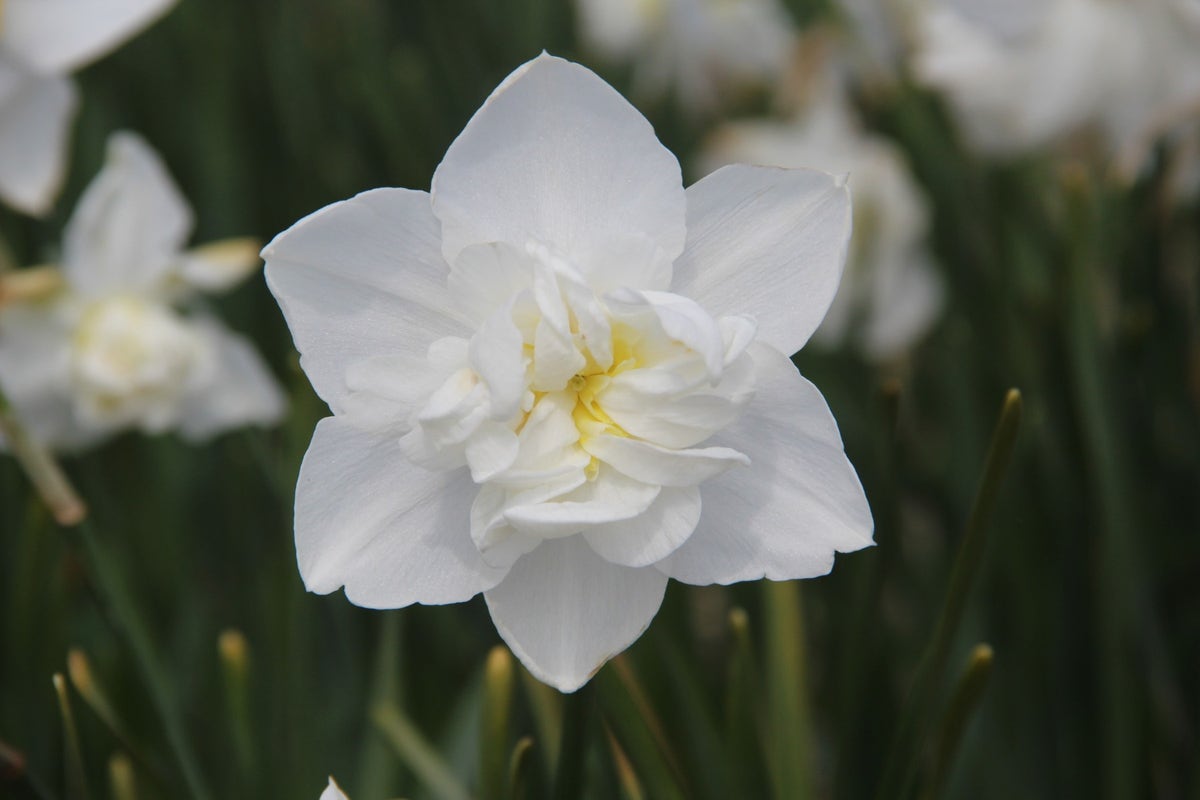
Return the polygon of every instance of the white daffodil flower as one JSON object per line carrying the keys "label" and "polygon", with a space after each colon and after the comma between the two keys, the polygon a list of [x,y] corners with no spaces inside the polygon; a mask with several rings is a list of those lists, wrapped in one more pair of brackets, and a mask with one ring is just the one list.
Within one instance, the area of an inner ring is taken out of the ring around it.
{"label": "white daffodil flower", "polygon": [[[189,313],[182,304],[198,291],[227,288],[257,267],[254,242],[235,240],[186,252],[182,249],[192,227],[192,215],[157,155],[139,137],[121,132],[110,139],[105,167],[87,188],[66,228],[57,285],[45,280],[47,291],[0,305],[0,383],[29,429],[47,446],[76,449],[127,427],[152,432],[176,429],[188,439],[199,439],[238,425],[278,421],[286,405],[282,393],[250,343],[201,311]],[[43,270],[15,272],[12,276],[47,274]]]}
{"label": "white daffodil flower", "polygon": [[777,0],[577,0],[581,39],[605,59],[633,63],[634,94],[655,98],[674,90],[682,106],[697,112],[707,111],[718,105],[724,89],[773,81],[787,69],[794,30],[787,13]]}
{"label": "white daffodil flower", "polygon": [[729,123],[716,130],[700,161],[706,172],[736,162],[790,167],[817,166],[848,174],[854,201],[854,222],[848,266],[835,299],[814,337],[814,342],[832,347],[850,339],[872,360],[888,360],[909,350],[937,319],[942,307],[944,289],[925,246],[928,223],[926,200],[910,174],[902,153],[882,138],[864,132],[852,112],[839,82],[826,73],[804,108],[789,121],[764,120]]}
{"label": "white daffodil flower", "polygon": [[1050,2],[999,2],[992,0],[930,3],[917,24],[915,70],[919,80],[946,93],[959,121],[971,142],[985,152],[1007,156],[1058,143],[1065,137],[1081,133],[1097,135],[1122,175],[1128,178],[1138,174],[1159,137],[1200,114],[1200,15],[1193,0],[1054,0]]}
{"label": "white daffodil flower", "polygon": [[162,15],[176,0],[0,0],[0,199],[22,212],[39,215],[49,211],[64,176],[69,126],[78,103],[76,89],[67,75],[108,53]]}
{"label": "white daffodil flower", "polygon": [[348,800],[347,796],[340,788],[332,777],[329,777],[329,781],[327,786],[320,796],[319,800]]}
{"label": "white daffodil flower", "polygon": [[647,121],[612,88],[583,67],[544,54],[509,75],[453,143],[433,177],[432,192],[378,189],[318,211],[278,236],[264,251],[268,283],[282,307],[313,385],[335,414],[319,422],[298,479],[295,524],[299,567],[308,590],[325,594],[344,586],[351,602],[376,609],[464,601],[482,592],[501,637],[536,677],[571,692],[644,631],[661,603],[668,577],[694,584],[809,577],[829,572],[835,554],[872,544],[871,514],[829,408],[786,356],[805,344],[835,294],[848,241],[850,209],[846,186],[825,173],[738,166],[720,170],[684,192],[678,162],[658,141]]}

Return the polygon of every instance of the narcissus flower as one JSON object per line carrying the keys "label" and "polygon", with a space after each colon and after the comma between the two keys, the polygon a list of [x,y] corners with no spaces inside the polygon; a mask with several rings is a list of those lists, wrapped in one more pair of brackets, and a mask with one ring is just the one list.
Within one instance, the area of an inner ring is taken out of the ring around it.
{"label": "narcissus flower", "polygon": [[835,554],[871,544],[871,514],[829,408],[788,359],[816,328],[836,291],[849,235],[850,202],[843,182],[819,172],[734,166],[720,170],[684,192],[677,160],[658,142],[646,120],[609,86],[581,66],[544,55],[518,69],[500,85],[452,145],[433,177],[432,193],[382,188],[320,210],[277,237],[264,251],[268,282],[285,312],[308,376],[335,414],[319,422],[298,479],[295,523],[299,567],[308,589],[323,594],[343,587],[352,603],[380,608],[460,602],[482,592],[499,633],[534,675],[564,691],[572,691],[644,631],[661,603],[668,578],[699,584],[816,576],[829,571]]}
{"label": "narcissus flower", "polygon": [[945,92],[968,139],[981,150],[1004,156],[1060,143],[1083,133],[1097,140],[1123,177],[1134,177],[1144,167],[1159,139],[1200,117],[1200,7],[1190,0],[1146,0],[1137,3],[1118,0],[1054,0],[1050,2],[978,0],[968,3],[944,1],[929,4],[917,18],[914,72],[920,81]]}
{"label": "narcissus flower", "polygon": [[139,137],[121,132],[110,139],[106,165],[84,193],[64,233],[61,270],[47,266],[8,274],[5,286],[41,284],[41,288],[0,293],[7,300],[0,309],[0,382],[28,427],[42,442],[54,447],[79,448],[127,427],[153,432],[175,429],[189,439],[199,439],[238,425],[275,422],[285,409],[283,395],[250,343],[189,302],[200,292],[227,289],[257,267],[256,244],[247,240],[232,240],[189,251],[182,250],[192,226],[191,212],[157,155]]}
{"label": "narcissus flower", "polygon": [[79,101],[69,74],[110,52],[165,12],[176,0],[1,0],[0,5],[0,200],[21,211],[37,215],[48,211],[61,185],[65,165],[69,124]]}
{"label": "narcissus flower", "polygon": [[685,108],[697,112],[712,110],[727,91],[774,81],[788,66],[794,31],[786,10],[777,0],[577,0],[581,39],[602,57],[632,64],[635,95],[658,96],[673,92]]}

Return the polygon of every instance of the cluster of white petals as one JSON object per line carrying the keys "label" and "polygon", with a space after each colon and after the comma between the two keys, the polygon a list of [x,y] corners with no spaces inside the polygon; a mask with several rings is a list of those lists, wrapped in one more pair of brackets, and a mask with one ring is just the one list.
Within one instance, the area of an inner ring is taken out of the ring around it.
{"label": "cluster of white petals", "polygon": [[284,396],[251,344],[202,311],[184,308],[198,291],[226,289],[249,274],[258,263],[253,245],[237,241],[184,252],[192,224],[191,212],[157,155],[142,140],[127,132],[110,138],[106,165],[86,190],[65,229],[61,270],[64,288],[54,294],[0,307],[0,383],[28,427],[43,443],[60,448],[83,447],[121,429],[136,428],[153,433],[175,428],[188,439],[200,439],[239,424],[277,422],[285,408]]}
{"label": "cluster of white petals", "polygon": [[581,38],[594,52],[610,60],[633,64],[633,94],[657,98],[672,91],[684,107],[696,111],[707,111],[717,106],[725,90],[741,86],[772,82],[783,74],[789,63],[793,28],[785,8],[776,0],[578,0],[577,6]]}
{"label": "cluster of white petals", "polygon": [[950,0],[931,4],[917,19],[915,69],[918,79],[948,94],[961,125],[975,146],[994,154],[1018,153],[1058,143],[1064,137],[1085,132],[1097,136],[1126,176],[1137,174],[1158,137],[1200,116],[1200,7],[1192,0]]}
{"label": "cluster of white petals", "polygon": [[70,123],[78,103],[76,90],[68,75],[116,48],[170,8],[176,0],[3,0],[0,4],[0,200],[25,213],[43,214],[50,208],[63,180]]}
{"label": "cluster of white petals", "polygon": [[835,299],[812,340],[829,347],[850,340],[869,358],[886,361],[909,350],[940,316],[945,289],[927,251],[928,214],[926,199],[911,175],[903,154],[887,140],[864,131],[850,106],[841,81],[828,69],[821,69],[801,110],[788,121],[763,120],[726,123],[711,137],[700,161],[705,172],[733,163],[753,163],[795,168],[816,165],[831,171],[849,173],[849,185],[854,195],[853,232],[847,267]]}
{"label": "cluster of white petals", "polygon": [[646,120],[609,86],[583,67],[544,55],[518,69],[497,89],[452,145],[433,178],[432,193],[382,188],[325,208],[280,234],[264,251],[269,285],[280,302],[313,385],[335,414],[319,423],[302,467],[296,497],[296,540],[300,570],[308,589],[325,594],[344,586],[351,601],[371,608],[459,602],[482,592],[501,636],[535,676],[563,690],[576,690],[605,661],[639,636],[659,608],[668,577],[696,584],[815,576],[829,571],[835,554],[871,544],[872,519],[863,493],[825,401],[788,360],[818,325],[837,288],[850,230],[849,192],[827,173],[746,167],[723,168],[684,192],[677,160],[659,143]]}

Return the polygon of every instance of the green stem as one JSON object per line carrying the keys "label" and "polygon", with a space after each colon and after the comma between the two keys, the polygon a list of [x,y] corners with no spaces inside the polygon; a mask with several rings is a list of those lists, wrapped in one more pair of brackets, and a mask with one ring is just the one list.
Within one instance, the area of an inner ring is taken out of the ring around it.
{"label": "green stem", "polygon": [[953,695],[942,723],[938,746],[924,796],[925,800],[934,800],[940,796],[963,737],[964,732],[981,699],[991,673],[994,657],[993,648],[982,642],[974,648]]}
{"label": "green stem", "polygon": [[172,696],[168,676],[154,649],[147,629],[126,589],[126,584],[113,565],[107,552],[93,530],[90,521],[86,520],[76,527],[93,567],[100,593],[109,607],[119,630],[125,637],[149,691],[151,700],[162,722],[168,742],[177,761],[190,794],[196,800],[207,800],[211,797],[183,727],[179,711]]}
{"label": "green stem", "polygon": [[551,797],[555,800],[571,800],[578,797],[582,781],[584,758],[595,705],[593,684],[589,683],[572,694],[564,695],[562,734],[558,760]]}
{"label": "green stem", "polygon": [[775,797],[801,800],[814,796],[812,761],[813,748],[805,662],[805,632],[801,591],[797,581],[768,581],[763,584],[765,595],[766,661],[768,747],[768,757]]}
{"label": "green stem", "polygon": [[395,751],[432,795],[440,800],[470,800],[470,794],[431,744],[424,738],[416,727],[397,707],[384,705],[376,707],[372,714],[373,721],[392,745]]}
{"label": "green stem", "polygon": [[919,754],[924,745],[929,724],[928,711],[943,683],[947,658],[973,583],[982,562],[987,538],[988,527],[1016,441],[1022,406],[1020,391],[1011,388],[1006,396],[991,442],[984,472],[952,570],[946,596],[936,628],[919,665],[905,710],[895,731],[883,775],[876,794],[877,800],[894,800],[908,795],[916,771]]}

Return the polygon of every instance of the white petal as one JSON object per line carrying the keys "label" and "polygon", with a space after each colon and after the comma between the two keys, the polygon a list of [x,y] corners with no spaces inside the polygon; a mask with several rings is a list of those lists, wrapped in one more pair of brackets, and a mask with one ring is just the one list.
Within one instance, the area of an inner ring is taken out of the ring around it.
{"label": "white petal", "polygon": [[721,331],[713,317],[692,299],[668,292],[647,291],[639,292],[627,288],[610,293],[606,298],[616,313],[619,305],[629,310],[643,304],[653,311],[664,333],[672,340],[684,345],[702,357],[710,377],[714,380],[719,378],[725,359],[725,347]]}
{"label": "white petal", "polygon": [[676,449],[660,447],[649,442],[621,436],[601,435],[584,438],[581,442],[584,450],[631,478],[653,485],[683,487],[696,485],[720,474],[736,465],[749,465],[749,459],[738,451],[725,447],[713,447],[694,449]]}
{"label": "white petal", "polygon": [[349,363],[394,353],[424,359],[432,341],[446,336],[469,336],[473,331],[461,316],[446,285],[448,270],[439,253],[439,230],[425,193],[399,189],[378,189],[329,206],[300,221],[274,239],[264,250],[267,282],[283,311],[301,355],[301,364],[318,394],[338,413],[346,392],[345,371]]}
{"label": "white petal", "polygon": [[512,301],[501,307],[485,320],[477,333],[471,340],[469,350],[470,363],[476,372],[488,385],[492,420],[507,420],[517,413],[527,390],[526,360],[522,335],[513,321]]}
{"label": "white petal", "polygon": [[0,78],[5,90],[0,102],[0,199],[24,213],[42,215],[49,211],[60,188],[64,176],[69,127],[78,105],[77,91],[70,80],[57,76],[37,76],[0,61]]}
{"label": "white petal", "polygon": [[870,510],[854,469],[846,458],[836,423],[818,390],[801,376],[787,358],[766,345],[752,346],[759,391],[741,419],[713,440],[744,451],[752,459],[749,468],[732,470],[701,485],[704,510],[694,534],[677,550],[656,566],[669,576],[691,584],[729,583],[762,578],[781,580],[810,577],[826,573],[832,566],[835,552],[847,552],[871,545],[873,524]]}
{"label": "white petal", "polygon": [[476,489],[465,469],[448,472],[428,472],[406,462],[395,440],[360,431],[336,416],[320,420],[302,464],[296,491],[296,549],[301,575],[309,591],[325,594],[345,585],[347,597],[357,605],[376,608],[400,608],[414,603],[441,604],[464,601],[499,582],[505,572],[484,564],[470,537],[469,509]]}
{"label": "white petal", "polygon": [[351,363],[345,370],[345,382],[348,392],[342,399],[342,414],[357,427],[401,432],[408,429],[410,419],[421,407],[437,387],[441,376],[427,358],[415,358],[410,355],[390,354]]}
{"label": "white petal", "polygon": [[49,307],[11,306],[0,311],[0,383],[26,427],[38,440],[55,449],[73,449],[86,446],[103,437],[108,431],[91,428],[81,423],[74,412],[70,372],[70,329]]}
{"label": "white petal", "polygon": [[63,268],[68,280],[77,291],[89,295],[130,291],[146,291],[165,280],[176,261],[193,225],[191,211],[159,157],[147,143],[135,134],[124,132],[109,137],[105,166],[88,186],[66,226],[64,237]]}
{"label": "white petal", "polygon": [[218,292],[228,290],[239,284],[260,267],[261,241],[251,236],[217,241],[191,250],[183,254],[177,266],[179,277],[188,286],[208,292]]}
{"label": "white petal", "polygon": [[481,487],[471,509],[471,535],[485,562],[494,566],[507,568],[520,557],[536,548],[543,538],[513,528],[504,517],[504,512],[508,506],[547,502],[582,485],[586,479],[582,469],[546,478],[537,485],[513,491],[507,490],[496,483],[490,483]]}
{"label": "white petal", "polygon": [[660,488],[633,480],[602,465],[596,478],[585,483],[576,490],[553,501],[510,506],[504,512],[505,519],[516,529],[544,538],[569,536],[599,524],[629,520],[646,511],[660,492]]}
{"label": "white petal", "polygon": [[630,520],[593,527],[582,534],[593,550],[608,561],[628,567],[641,567],[656,563],[681,546],[693,532],[701,516],[701,496],[699,487],[691,486],[682,488],[665,488],[646,512]]}
{"label": "white petal", "polygon": [[210,379],[185,396],[179,425],[181,434],[189,440],[201,440],[232,428],[248,425],[273,425],[279,422],[286,410],[287,400],[281,388],[250,341],[228,330],[215,321],[200,319],[192,323],[201,327],[211,344],[216,361]]}
{"label": "white petal", "polygon": [[850,232],[850,196],[843,181],[822,172],[736,165],[722,168],[688,188],[688,237],[686,249],[676,264],[672,291],[695,300],[715,317],[735,313],[750,313],[758,322],[758,339],[790,355],[801,348],[821,321],[836,292],[845,260]]}
{"label": "white petal", "polygon": [[101,57],[147,26],[173,5],[175,0],[5,0],[3,8],[3,24],[0,28],[0,44],[35,69],[49,73],[64,73],[72,71]]}
{"label": "white petal", "polygon": [[594,553],[582,539],[575,538],[545,542],[517,562],[502,583],[484,593],[491,616],[502,638],[533,675],[563,692],[573,692],[585,683],[607,660],[625,649],[643,633],[661,604],[667,578],[652,567],[637,569],[613,565]]}
{"label": "white petal", "polygon": [[474,482],[481,484],[491,479],[501,472],[509,468],[517,458],[519,450],[519,439],[511,429],[500,423],[490,421],[482,424],[467,442],[465,454]]}
{"label": "white petal", "polygon": [[448,282],[449,288],[468,319],[478,323],[487,319],[498,309],[511,301],[514,296],[531,285],[533,259],[523,250],[502,242],[490,242],[467,247],[460,252],[451,266]]}
{"label": "white petal", "polygon": [[319,800],[348,800],[347,796],[342,791],[332,777],[329,777],[329,781],[327,786],[320,796]]}
{"label": "white petal", "polygon": [[583,67],[544,54],[514,71],[495,91],[448,150],[433,179],[433,207],[443,226],[443,252],[450,263],[469,245],[499,241],[523,248],[531,241],[543,243],[570,258],[596,288],[625,285],[665,290],[670,280],[671,263],[683,249],[685,205],[678,162],[657,140],[648,122],[610,86]]}

